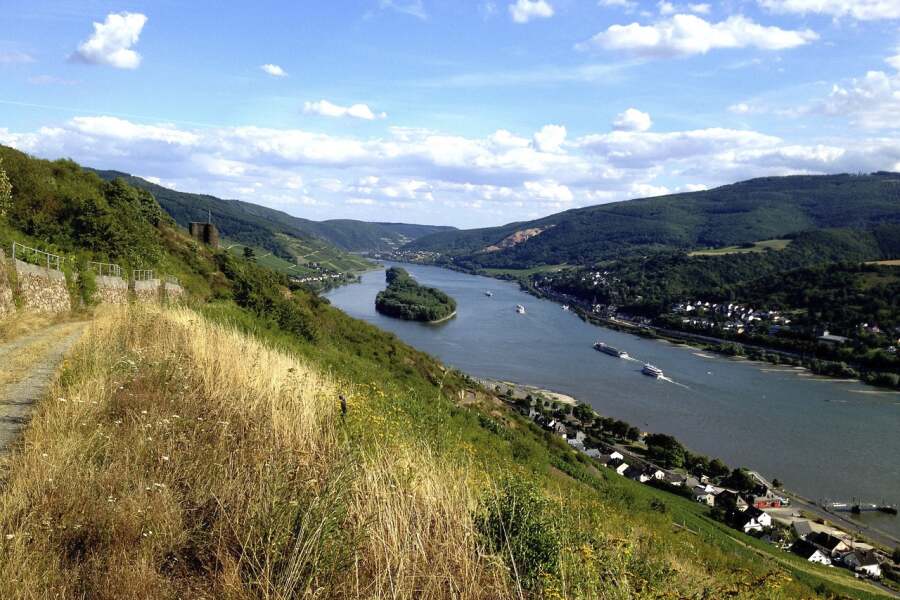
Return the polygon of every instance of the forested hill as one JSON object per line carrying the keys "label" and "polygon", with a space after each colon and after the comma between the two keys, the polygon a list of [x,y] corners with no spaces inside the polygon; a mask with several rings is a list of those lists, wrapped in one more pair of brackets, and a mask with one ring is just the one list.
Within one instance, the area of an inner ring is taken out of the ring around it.
{"label": "forested hill", "polygon": [[458,262],[476,267],[529,267],[541,264],[581,264],[651,251],[726,246],[784,237],[803,231],[839,227],[866,229],[878,224],[900,222],[900,175],[893,173],[877,173],[868,175],[791,176],[755,179],[706,191],[619,202],[566,211],[537,220],[484,229],[436,233],[407,244],[406,249],[438,252],[456,257]]}
{"label": "forested hill", "polygon": [[185,226],[191,221],[205,221],[210,211],[223,236],[245,244],[258,246],[278,254],[283,245],[275,235],[281,233],[301,239],[313,237],[331,244],[343,250],[352,252],[391,250],[429,234],[454,230],[450,227],[395,223],[374,223],[352,220],[331,220],[319,222],[292,216],[284,212],[239,200],[226,200],[209,195],[181,192],[158,185],[141,178],[117,171],[94,171],[107,181],[122,177],[132,186],[151,192],[166,212],[170,214],[180,225]]}

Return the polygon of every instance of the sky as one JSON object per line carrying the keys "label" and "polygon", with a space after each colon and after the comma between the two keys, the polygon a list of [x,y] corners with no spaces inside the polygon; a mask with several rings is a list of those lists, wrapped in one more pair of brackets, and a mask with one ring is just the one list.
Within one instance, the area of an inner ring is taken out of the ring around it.
{"label": "sky", "polygon": [[87,166],[125,171],[179,190],[245,200],[311,219],[346,218],[482,227],[533,218],[581,206],[708,188],[758,176],[900,169],[900,0],[728,0],[713,3],[622,0],[365,0],[220,2],[214,1],[0,0],[0,142],[46,159],[71,158]]}

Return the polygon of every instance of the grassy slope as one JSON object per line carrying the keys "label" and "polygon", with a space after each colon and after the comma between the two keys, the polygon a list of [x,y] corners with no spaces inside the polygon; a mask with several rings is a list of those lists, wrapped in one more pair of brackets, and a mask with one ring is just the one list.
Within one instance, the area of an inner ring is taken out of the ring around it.
{"label": "grassy slope", "polygon": [[[628,252],[678,248],[719,247],[777,238],[804,230],[835,227],[869,227],[874,224],[900,221],[900,175],[886,173],[865,176],[842,175],[824,176],[802,176],[756,179],[707,191],[614,203],[568,211],[534,221],[478,230],[439,233],[416,240],[407,248],[436,251],[464,257],[484,267],[522,267],[563,262],[576,263],[613,258]],[[540,235],[512,248],[497,253],[473,254],[518,230],[553,226]]]}

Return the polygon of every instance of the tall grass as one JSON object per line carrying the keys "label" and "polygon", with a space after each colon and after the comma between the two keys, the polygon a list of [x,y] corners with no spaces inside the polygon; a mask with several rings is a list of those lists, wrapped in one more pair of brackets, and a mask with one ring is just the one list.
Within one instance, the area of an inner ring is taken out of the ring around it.
{"label": "tall grass", "polygon": [[504,570],[478,551],[472,517],[473,497],[463,472],[437,462],[427,449],[392,436],[366,444],[364,449],[352,440],[353,423],[345,423],[339,414],[338,393],[353,394],[355,407],[348,419],[364,419],[366,397],[286,354],[202,318],[187,309],[146,309],[106,314],[94,322],[69,361],[51,396],[38,410],[18,452],[5,459],[6,481],[0,500],[0,597],[174,598],[179,597],[254,598],[339,597],[497,598],[508,589]]}

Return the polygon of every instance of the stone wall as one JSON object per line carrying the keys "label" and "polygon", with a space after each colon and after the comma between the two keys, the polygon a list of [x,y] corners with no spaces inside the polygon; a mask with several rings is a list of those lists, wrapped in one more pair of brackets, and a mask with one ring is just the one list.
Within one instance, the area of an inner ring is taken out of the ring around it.
{"label": "stone wall", "polygon": [[159,279],[149,279],[151,280],[134,281],[134,287],[135,299],[139,302],[160,302],[160,287],[161,283]]}
{"label": "stone wall", "polygon": [[3,250],[0,250],[0,319],[11,314],[15,309],[12,286],[10,280],[10,270]]}
{"label": "stone wall", "polygon": [[184,290],[180,285],[171,283],[169,282],[165,282],[163,288],[165,297],[168,302],[177,302],[182,298],[184,294]]}
{"label": "stone wall", "polygon": [[97,291],[95,297],[96,300],[103,304],[125,304],[128,299],[128,284],[123,278],[111,276],[96,276]]}
{"label": "stone wall", "polygon": [[18,291],[24,308],[37,312],[48,313],[56,313],[67,312],[71,310],[71,300],[68,290],[64,273],[59,271],[26,263],[16,259],[15,266],[18,282]]}

